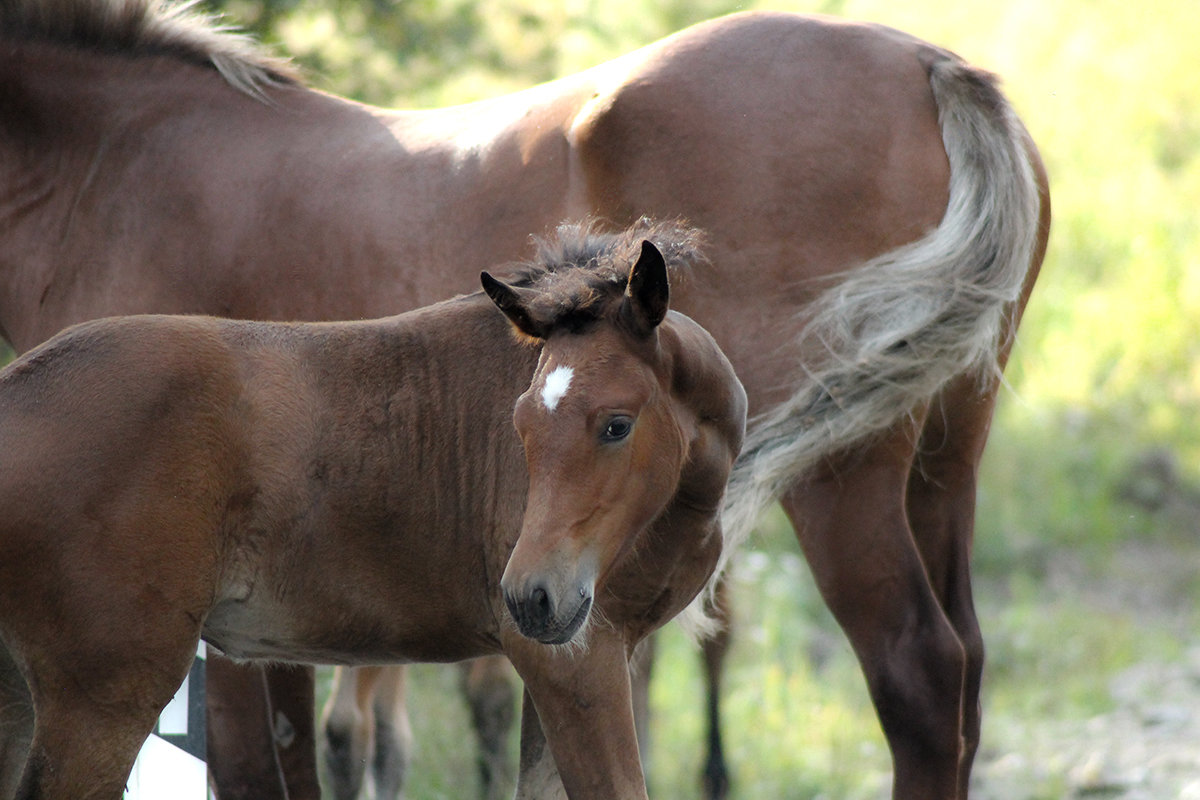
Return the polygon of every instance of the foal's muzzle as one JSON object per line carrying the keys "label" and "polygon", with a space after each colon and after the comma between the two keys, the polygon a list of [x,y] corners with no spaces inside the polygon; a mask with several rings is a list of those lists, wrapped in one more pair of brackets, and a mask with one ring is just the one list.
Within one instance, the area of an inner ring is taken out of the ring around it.
{"label": "foal's muzzle", "polygon": [[565,644],[573,638],[587,619],[593,600],[591,594],[583,588],[557,596],[545,586],[539,583],[535,583],[520,591],[504,592],[505,602],[521,634],[544,644]]}

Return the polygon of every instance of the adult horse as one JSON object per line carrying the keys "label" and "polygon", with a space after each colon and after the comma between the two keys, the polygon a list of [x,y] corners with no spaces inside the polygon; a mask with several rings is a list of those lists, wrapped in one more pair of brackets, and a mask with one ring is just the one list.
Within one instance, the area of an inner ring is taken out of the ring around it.
{"label": "adult horse", "polygon": [[[969,565],[976,474],[1007,350],[1043,257],[1049,223],[1047,183],[1034,146],[992,77],[945,51],[888,28],[785,14],[740,14],[704,23],[592,70],[506,97],[439,111],[385,112],[299,86],[242,41],[145,0],[114,4],[101,0],[5,3],[0,68],[0,327],[21,350],[72,322],[112,312],[187,311],[255,318],[347,318],[385,314],[469,289],[484,253],[501,258],[520,255],[530,232],[544,231],[561,219],[590,215],[623,225],[641,214],[685,218],[708,233],[711,275],[677,291],[677,305],[712,331],[748,388],[751,416],[746,453],[735,470],[727,525],[733,538],[744,535],[763,503],[782,501],[821,591],[862,664],[894,761],[896,798],[963,797],[979,735],[983,644],[972,602]],[[853,423],[837,430],[812,426],[814,392],[834,404],[874,398]]]}
{"label": "adult horse", "polygon": [[[732,368],[711,337],[689,318],[668,311],[667,263],[655,245],[631,236],[592,237],[580,231],[549,249],[565,256],[534,267],[513,286],[483,273],[483,292],[374,322],[265,324],[195,316],[113,317],[72,327],[0,371],[0,625],[0,644],[28,681],[36,716],[18,798],[120,800],[138,749],[186,674],[200,637],[237,657],[344,663],[458,660],[502,651],[526,682],[518,797],[535,797],[559,782],[573,800],[646,797],[632,714],[628,658],[644,636],[685,608],[711,577],[722,548],[722,496],[745,430],[746,396]],[[686,265],[692,249],[683,232],[645,231],[666,245],[672,259]]]}

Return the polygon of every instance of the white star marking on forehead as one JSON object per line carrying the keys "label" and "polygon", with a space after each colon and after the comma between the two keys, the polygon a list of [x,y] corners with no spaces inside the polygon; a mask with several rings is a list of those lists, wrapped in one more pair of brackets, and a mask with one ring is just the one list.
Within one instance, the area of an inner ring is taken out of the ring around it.
{"label": "white star marking on forehead", "polygon": [[564,366],[558,366],[546,376],[541,394],[544,405],[548,410],[553,412],[557,407],[560,401],[568,391],[574,372],[573,368]]}

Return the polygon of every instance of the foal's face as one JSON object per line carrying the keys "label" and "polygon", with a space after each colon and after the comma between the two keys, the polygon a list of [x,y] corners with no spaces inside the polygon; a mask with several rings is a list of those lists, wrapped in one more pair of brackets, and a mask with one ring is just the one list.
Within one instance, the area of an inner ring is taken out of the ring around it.
{"label": "foal's face", "polygon": [[523,635],[550,645],[570,642],[586,623],[598,586],[670,500],[678,482],[684,455],[684,438],[673,413],[668,379],[657,375],[652,365],[656,337],[638,341],[610,325],[586,334],[559,334],[546,342],[533,383],[516,404],[514,420],[524,448],[531,482],[522,532],[500,582],[506,601]]}

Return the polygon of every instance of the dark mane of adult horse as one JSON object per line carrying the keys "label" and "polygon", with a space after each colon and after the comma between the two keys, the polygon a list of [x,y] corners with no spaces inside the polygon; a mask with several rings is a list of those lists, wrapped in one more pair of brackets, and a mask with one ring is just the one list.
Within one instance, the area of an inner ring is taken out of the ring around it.
{"label": "dark mane of adult horse", "polygon": [[[731,531],[743,535],[762,504],[778,498],[793,521],[818,585],[859,657],[894,758],[896,797],[963,797],[978,737],[983,647],[969,589],[975,479],[1003,362],[1044,253],[1050,215],[1046,180],[1035,148],[992,78],[942,50],[887,28],[786,14],[741,14],[702,24],[600,67],[507,97],[439,111],[395,112],[375,109],[307,89],[240,41],[149,0],[14,0],[0,8],[0,329],[22,351],[72,322],[103,315],[144,311],[196,312],[264,319],[377,317],[470,289],[485,260],[522,256],[530,234],[547,231],[561,219],[591,215],[622,225],[641,215],[686,219],[709,234],[710,275],[679,290],[676,304],[714,333],[747,387],[753,420],[729,496]],[[841,428],[810,424],[815,414],[845,407]],[[847,455],[813,460],[831,441]]]}

